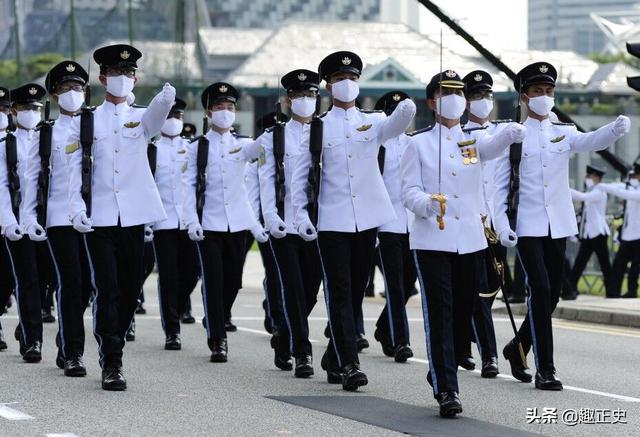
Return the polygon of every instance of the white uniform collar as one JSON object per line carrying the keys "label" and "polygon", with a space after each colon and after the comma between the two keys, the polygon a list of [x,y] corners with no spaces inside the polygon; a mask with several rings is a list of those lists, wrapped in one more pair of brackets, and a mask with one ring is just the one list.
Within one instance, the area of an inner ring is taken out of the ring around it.
{"label": "white uniform collar", "polygon": [[354,115],[355,113],[359,112],[358,108],[355,106],[351,107],[346,110],[342,108],[340,108],[336,106],[332,106],[331,110],[328,112],[331,114],[338,117],[349,116]]}
{"label": "white uniform collar", "polygon": [[129,107],[128,103],[126,101],[118,104],[115,104],[106,100],[105,100],[103,104],[103,107],[107,110],[112,113],[118,114],[123,112],[127,110]]}
{"label": "white uniform collar", "polygon": [[462,129],[460,123],[458,123],[451,128],[449,128],[444,125],[440,125],[440,123],[436,122],[432,130],[436,132],[436,133],[440,131],[440,126],[441,126],[443,134],[447,135],[455,133],[460,133]]}
{"label": "white uniform collar", "polygon": [[541,121],[539,121],[530,117],[527,117],[523,124],[523,125],[535,128],[545,128],[550,126],[551,125],[551,121],[548,117],[544,119]]}

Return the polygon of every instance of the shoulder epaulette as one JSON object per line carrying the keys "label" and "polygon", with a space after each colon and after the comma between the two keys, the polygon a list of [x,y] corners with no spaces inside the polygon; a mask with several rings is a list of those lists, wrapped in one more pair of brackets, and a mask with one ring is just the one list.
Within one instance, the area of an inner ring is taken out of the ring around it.
{"label": "shoulder epaulette", "polygon": [[133,103],[135,104],[130,105],[131,108],[134,108],[145,109],[149,107],[144,105],[140,105]]}
{"label": "shoulder epaulette", "polygon": [[495,124],[508,123],[513,121],[510,119],[501,119],[499,120],[491,120],[492,125],[493,124]]}
{"label": "shoulder epaulette", "polygon": [[554,122],[551,122],[551,124],[561,126],[575,126],[575,124],[573,123]]}
{"label": "shoulder epaulette", "polygon": [[382,113],[385,111],[379,110],[364,110],[360,108],[356,108],[361,112],[366,114],[375,113]]}
{"label": "shoulder epaulette", "polygon": [[430,131],[433,129],[433,126],[428,126],[428,127],[411,132],[406,134],[406,135],[410,136],[414,136],[418,134]]}
{"label": "shoulder epaulette", "polygon": [[319,115],[319,118],[321,118],[325,117],[328,113],[328,111],[326,112],[322,113],[324,114]]}
{"label": "shoulder epaulette", "polygon": [[0,139],[0,143],[5,141],[6,137],[4,137]]}
{"label": "shoulder epaulette", "polygon": [[476,127],[468,128],[463,128],[462,131],[466,133],[467,133],[479,130],[483,130],[487,129],[488,126],[480,126]]}
{"label": "shoulder epaulette", "polygon": [[274,127],[270,127],[266,129],[263,131],[266,133],[271,133],[274,129]]}
{"label": "shoulder epaulette", "polygon": [[243,135],[233,132],[232,135],[237,138],[241,139],[243,138],[247,138],[252,139],[252,137],[251,136]]}
{"label": "shoulder epaulette", "polygon": [[201,135],[197,136],[189,140],[188,139],[189,143],[193,143],[197,141],[201,138],[205,136],[206,135]]}

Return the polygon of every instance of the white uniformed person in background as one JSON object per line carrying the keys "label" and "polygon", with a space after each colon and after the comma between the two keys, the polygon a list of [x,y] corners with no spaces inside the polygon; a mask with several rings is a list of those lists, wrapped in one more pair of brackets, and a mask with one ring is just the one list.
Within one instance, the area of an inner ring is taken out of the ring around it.
{"label": "white uniformed person in background", "polygon": [[310,241],[317,238],[324,275],[325,300],[329,317],[330,342],[321,362],[329,383],[341,383],[344,390],[352,391],[368,383],[367,376],[360,369],[356,339],[357,332],[353,306],[361,306],[375,252],[376,228],[396,218],[393,208],[378,168],[377,156],[380,144],[405,132],[415,114],[415,106],[411,100],[402,101],[390,117],[381,112],[370,113],[356,108],[356,99],[359,94],[358,80],[362,70],[362,61],[354,52],[342,51],[333,53],[324,58],[319,66],[319,78],[326,81],[326,89],[331,93],[333,106],[323,118],[322,165],[317,227],[311,222],[307,208],[308,174],[312,156],[309,152],[301,153],[293,177],[293,205],[297,230],[303,239]]}
{"label": "white uniformed person in background", "polygon": [[[517,246],[517,259],[522,265],[530,290],[527,316],[519,331],[519,337],[526,354],[533,344],[536,366],[535,387],[544,390],[562,390],[562,383],[556,376],[553,355],[553,340],[551,316],[559,299],[563,276],[563,265],[567,238],[578,233],[569,184],[569,160],[574,152],[589,152],[605,149],[627,133],[630,127],[629,119],[623,116],[593,132],[581,134],[573,124],[554,123],[549,120],[549,114],[554,104],[554,95],[557,73],[555,68],[547,62],[536,62],[525,67],[518,73],[514,81],[514,86],[527,109],[527,117],[523,123],[527,134],[522,145],[522,157],[520,165],[520,189],[516,229],[511,229],[506,213],[510,179],[510,166],[508,153],[501,157],[496,169],[496,189],[494,197],[494,225],[502,244],[508,247]],[[525,370],[514,339],[503,350],[505,358],[509,360],[514,377],[523,382],[530,382],[532,378]]]}
{"label": "white uniformed person in background", "polygon": [[100,67],[99,81],[106,87],[105,101],[94,110],[93,155],[93,176],[91,182],[91,195],[90,218],[81,194],[82,178],[82,147],[80,143],[80,117],[75,118],[68,147],[70,178],[69,188],[70,206],[69,215],[76,230],[83,232],[96,294],[94,301],[94,332],[99,348],[99,361],[102,368],[102,388],[106,390],[126,390],[126,382],[122,368],[122,355],[126,333],[130,326],[137,306],[142,284],[143,271],[144,225],[167,218],[148,162],[147,147],[149,140],[159,132],[174,102],[175,90],[168,82],[146,108],[128,106],[127,97],[136,83],[137,61],[143,54],[130,45],[118,44],[100,48],[94,52],[93,58]]}
{"label": "white uniformed person in background", "polygon": [[225,299],[237,291],[238,278],[242,268],[245,246],[245,231],[250,230],[258,242],[266,242],[268,236],[256,219],[248,199],[244,181],[247,162],[258,159],[258,147],[252,139],[237,136],[230,131],[235,119],[236,103],[239,97],[238,91],[228,83],[219,82],[211,85],[202,92],[201,104],[207,112],[210,122],[210,130],[204,133],[209,141],[208,158],[206,166],[206,185],[202,218],[198,218],[196,193],[198,141],[192,142],[188,147],[186,168],[183,177],[183,194],[182,217],[191,239],[198,242],[198,250],[202,272],[202,289],[205,312],[205,325],[212,362],[227,362],[227,337],[225,329]]}
{"label": "white uniformed person in background", "polygon": [[[8,302],[13,289],[11,282],[11,269],[6,247],[4,243],[4,237],[0,236],[1,243],[0,252],[0,315],[2,314],[5,306]],[[10,90],[4,87],[0,87],[0,142],[5,138],[9,122],[8,114],[10,113],[11,104],[9,100]],[[0,325],[0,351],[6,350],[8,346],[5,340],[1,323]],[[0,148],[4,148],[4,144],[0,144]]]}
{"label": "white uniformed person in background", "polygon": [[579,248],[570,275],[571,289],[572,295],[562,295],[563,300],[576,299],[578,282],[592,254],[596,254],[602,273],[606,296],[611,297],[610,293],[611,269],[611,262],[609,256],[608,240],[610,231],[606,218],[607,200],[607,192],[598,188],[606,172],[591,165],[586,165],[586,175],[584,180],[585,192],[571,189],[572,201],[582,202],[579,227]]}
{"label": "white uniformed person in background", "polygon": [[50,70],[45,81],[47,90],[59,107],[60,113],[52,128],[52,137],[46,223],[37,223],[38,190],[39,176],[41,168],[41,158],[38,144],[34,145],[29,154],[26,176],[27,185],[25,195],[25,219],[30,237],[39,241],[46,239],[57,277],[57,286],[56,293],[59,325],[57,366],[64,368],[65,376],[75,377],[87,375],[82,358],[84,352],[85,336],[83,315],[93,291],[91,284],[87,255],[82,235],[73,228],[68,214],[69,184],[69,169],[65,150],[69,142],[73,120],[80,110],[85,100],[84,88],[88,81],[88,73],[76,62],[66,60],[59,63]]}
{"label": "white uniformed person in background", "polygon": [[483,135],[476,138],[462,130],[459,122],[467,104],[463,93],[464,83],[455,71],[447,70],[433,76],[426,89],[427,104],[436,114],[436,123],[433,127],[417,131],[412,134],[401,162],[403,204],[416,215],[410,233],[410,247],[413,251],[422,293],[423,313],[429,362],[428,380],[433,388],[433,393],[439,404],[441,417],[450,417],[462,412],[457,377],[458,361],[469,344],[472,312],[478,290],[478,270],[484,266],[484,252],[487,247],[482,216],[486,213],[482,184],[482,161],[495,158],[513,142],[523,139],[523,128],[515,123],[511,123],[495,135]]}

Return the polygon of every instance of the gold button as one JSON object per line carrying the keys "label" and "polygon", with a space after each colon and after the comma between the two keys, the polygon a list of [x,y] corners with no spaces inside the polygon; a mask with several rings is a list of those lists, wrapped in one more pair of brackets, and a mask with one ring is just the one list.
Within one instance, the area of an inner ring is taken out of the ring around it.
{"label": "gold button", "polygon": [[455,171],[453,173],[452,171],[452,176],[456,176],[457,175]]}

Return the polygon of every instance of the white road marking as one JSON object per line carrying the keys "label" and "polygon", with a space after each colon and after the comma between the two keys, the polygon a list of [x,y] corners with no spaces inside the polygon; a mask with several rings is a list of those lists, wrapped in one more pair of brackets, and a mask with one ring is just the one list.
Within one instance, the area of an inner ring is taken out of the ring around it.
{"label": "white road marking", "polygon": [[21,420],[33,420],[34,417],[22,412],[9,407],[7,404],[0,404],[0,416],[8,420],[16,421]]}
{"label": "white road marking", "polygon": [[71,433],[53,433],[49,434],[46,434],[45,437],[79,437],[78,435]]}

